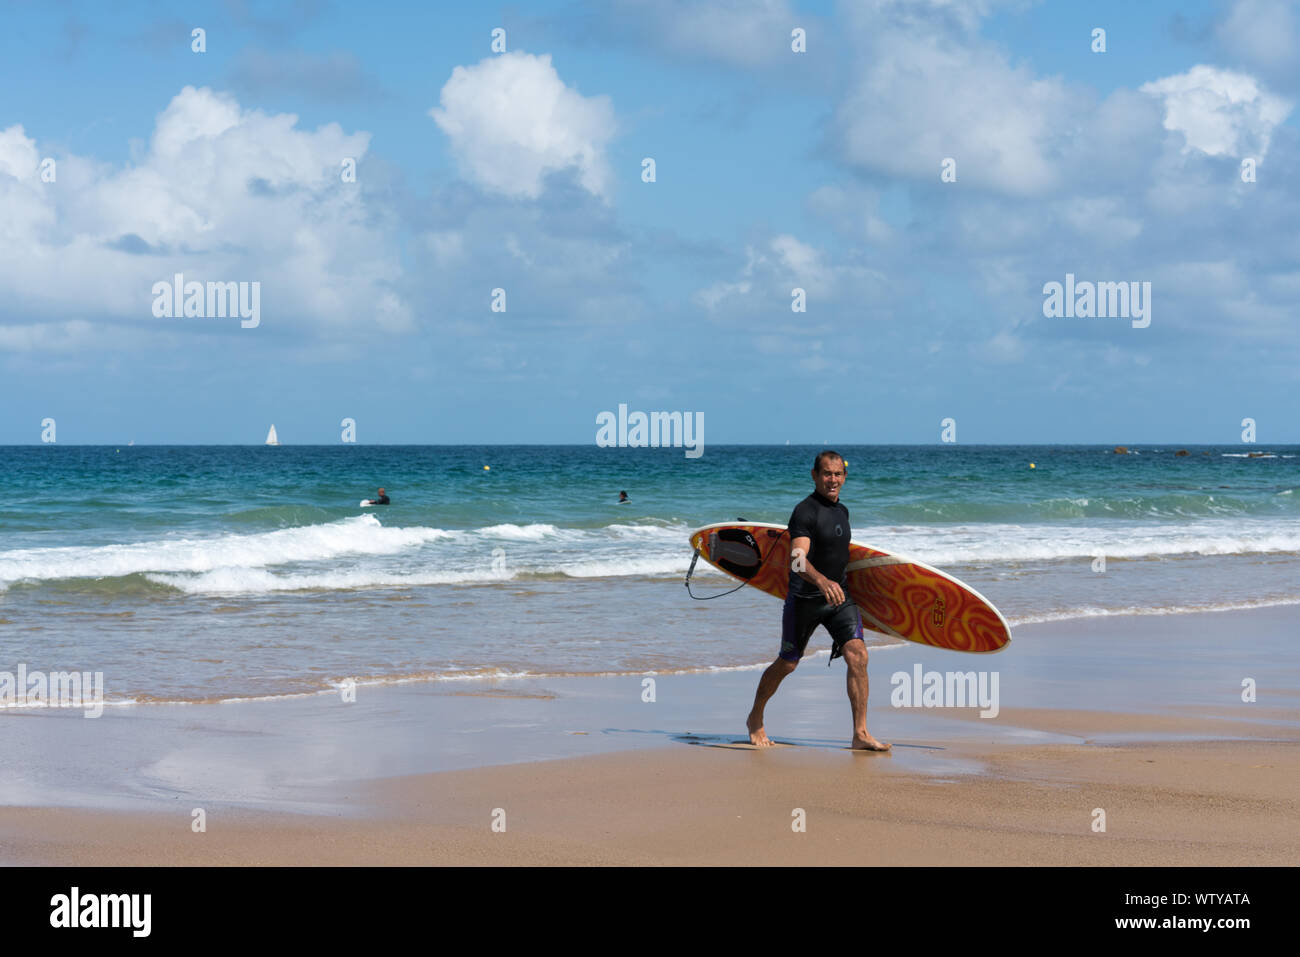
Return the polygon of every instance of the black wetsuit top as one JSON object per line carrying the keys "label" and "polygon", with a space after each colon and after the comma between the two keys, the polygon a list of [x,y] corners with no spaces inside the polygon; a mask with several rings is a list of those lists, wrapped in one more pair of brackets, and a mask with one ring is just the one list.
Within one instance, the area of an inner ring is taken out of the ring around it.
{"label": "black wetsuit top", "polygon": [[[845,584],[851,534],[848,508],[839,502],[833,502],[815,491],[796,506],[789,520],[788,527],[791,540],[802,537],[810,538],[807,561],[826,578],[841,585]],[[789,579],[789,594],[798,597],[822,597],[819,589],[792,570]]]}
{"label": "black wetsuit top", "polygon": [[386,505],[390,504],[389,496],[385,495],[381,495],[380,497],[374,500],[372,504],[381,505]]}

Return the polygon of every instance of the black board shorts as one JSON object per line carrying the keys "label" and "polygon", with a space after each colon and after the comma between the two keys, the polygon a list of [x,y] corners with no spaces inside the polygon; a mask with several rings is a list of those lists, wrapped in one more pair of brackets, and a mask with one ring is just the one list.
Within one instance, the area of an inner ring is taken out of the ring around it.
{"label": "black board shorts", "polygon": [[790,594],[786,600],[783,612],[780,658],[797,663],[803,655],[812,633],[819,625],[824,626],[832,638],[832,660],[842,655],[843,646],[848,640],[864,638],[859,611],[851,598],[837,606],[827,603],[822,595],[803,597]]}

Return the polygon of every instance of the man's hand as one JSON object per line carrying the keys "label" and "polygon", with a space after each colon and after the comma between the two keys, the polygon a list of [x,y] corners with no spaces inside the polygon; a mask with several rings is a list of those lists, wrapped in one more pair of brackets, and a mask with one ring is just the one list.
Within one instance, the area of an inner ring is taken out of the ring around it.
{"label": "man's hand", "polygon": [[791,544],[792,554],[791,570],[818,588],[827,602],[837,607],[845,602],[845,595],[840,585],[820,574],[806,558],[811,544],[809,535],[792,538]]}
{"label": "man's hand", "polygon": [[820,590],[827,603],[837,607],[845,602],[845,595],[840,585],[822,576],[822,580],[817,584]]}

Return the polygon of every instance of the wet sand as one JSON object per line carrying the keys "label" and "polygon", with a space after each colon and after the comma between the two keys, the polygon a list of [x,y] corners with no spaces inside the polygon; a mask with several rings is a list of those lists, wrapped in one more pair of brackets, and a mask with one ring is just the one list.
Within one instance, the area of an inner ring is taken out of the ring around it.
{"label": "wet sand", "polygon": [[[656,677],[651,701],[641,676],[360,688],[352,705],[330,695],[241,704],[110,709],[99,720],[49,712],[0,714],[0,755],[8,772],[0,790],[0,860],[10,864],[741,864],[1294,865],[1300,859],[1300,683],[1288,608],[1230,614],[1113,618],[1024,626],[1005,653],[962,657],[911,645],[872,652],[870,730],[896,746],[889,755],[850,753],[842,663],[807,658],[768,707],[767,730],[783,747],[760,751],[738,746],[758,671]],[[978,709],[894,707],[890,676],[924,669],[998,672],[998,717],[980,718]],[[1241,700],[1246,679],[1255,682],[1257,701]],[[203,809],[206,831],[193,831],[194,809]]]}

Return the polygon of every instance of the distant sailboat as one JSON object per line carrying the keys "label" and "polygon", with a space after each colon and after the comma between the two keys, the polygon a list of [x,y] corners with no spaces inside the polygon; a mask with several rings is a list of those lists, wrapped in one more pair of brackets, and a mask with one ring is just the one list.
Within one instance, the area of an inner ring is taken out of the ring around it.
{"label": "distant sailboat", "polygon": [[278,446],[279,444],[277,433],[274,424],[272,424],[268,433],[265,444],[269,446]]}

